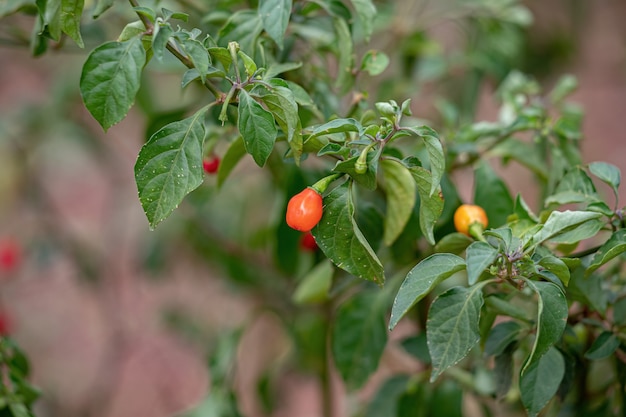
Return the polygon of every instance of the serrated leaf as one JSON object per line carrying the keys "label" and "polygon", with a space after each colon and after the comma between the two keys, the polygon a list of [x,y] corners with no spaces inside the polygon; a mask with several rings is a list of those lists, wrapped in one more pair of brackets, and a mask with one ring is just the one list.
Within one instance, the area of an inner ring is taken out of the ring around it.
{"label": "serrated leaf", "polygon": [[332,190],[324,199],[324,208],[322,218],[316,227],[311,231],[324,254],[338,267],[355,276],[382,285],[385,280],[383,266],[354,220],[354,205],[351,192],[351,180]]}
{"label": "serrated leaf", "polygon": [[493,247],[486,242],[476,241],[469,246],[466,250],[466,259],[468,280],[468,284],[471,286],[476,283],[483,272],[492,265],[497,258],[499,254],[498,250]]}
{"label": "serrated leaf", "polygon": [[545,353],[560,339],[567,322],[568,312],[568,306],[566,298],[561,289],[555,284],[548,282],[524,280],[528,286],[536,292],[538,296],[537,327],[535,338],[531,352],[522,369],[522,375]]}
{"label": "serrated leaf", "polygon": [[351,0],[363,29],[365,40],[368,42],[373,31],[373,26],[374,20],[377,14],[377,9],[372,0]]}
{"label": "serrated leaf", "polygon": [[565,362],[560,352],[555,348],[550,348],[541,358],[533,363],[520,378],[520,391],[522,402],[527,410],[530,417],[536,417],[539,412],[543,409],[548,402],[556,393],[565,373]]}
{"label": "serrated leaf", "polygon": [[619,168],[612,164],[604,162],[593,162],[588,165],[590,172],[612,188],[615,194],[617,195],[617,190],[621,182],[621,173]]}
{"label": "serrated leaf", "polygon": [[274,117],[285,134],[293,156],[298,165],[303,152],[302,127],[298,112],[298,107],[292,92],[287,87],[275,86],[271,91],[260,95],[263,101]]}
{"label": "serrated leaf", "polygon": [[489,227],[496,228],[501,226],[506,223],[508,217],[513,211],[513,200],[504,181],[500,178],[486,162],[481,162],[475,170],[474,197],[474,204],[483,207],[489,220]]}
{"label": "serrated leaf", "polygon": [[217,179],[217,184],[218,188],[221,187],[240,160],[246,155],[246,151],[243,139],[240,135],[238,138],[231,143],[223,156],[218,168]]}
{"label": "serrated leaf", "polygon": [[403,231],[411,216],[415,202],[417,194],[415,182],[409,169],[400,162],[392,159],[383,159],[379,162],[383,173],[383,186],[385,190],[387,205],[384,226],[384,232],[383,241],[385,245],[390,246],[398,237]]}
{"label": "serrated leaf", "polygon": [[396,295],[392,308],[391,315],[389,322],[389,330],[393,330],[401,318],[418,302],[434,289],[438,284],[456,273],[465,269],[465,261],[458,256],[447,253],[434,254],[426,258],[419,263],[408,273]]}
{"label": "serrated leaf", "polygon": [[339,372],[349,389],[355,389],[361,387],[372,373],[376,370],[386,344],[387,336],[385,325],[385,316],[387,304],[383,292],[360,292],[339,307],[333,328],[331,345],[334,359]]}
{"label": "serrated leaf", "polygon": [[454,365],[464,358],[480,339],[479,327],[480,311],[483,304],[482,288],[489,281],[484,281],[470,288],[460,287],[454,287],[441,294],[435,299],[430,307],[426,326],[428,345],[433,367],[429,381],[433,382],[448,368]]}
{"label": "serrated leaf", "polygon": [[242,89],[239,94],[238,119],[238,128],[243,138],[246,150],[260,167],[264,165],[273,149],[277,134],[277,129],[273,115],[265,109],[250,96],[248,92]]}
{"label": "serrated leaf", "polygon": [[598,360],[606,358],[612,355],[617,349],[620,345],[620,341],[618,337],[612,332],[607,331],[603,331],[594,341],[590,348],[585,354],[585,358],[592,360]]}
{"label": "serrated leaf", "polygon": [[[567,241],[559,240],[559,243],[571,243],[585,239],[594,236],[599,230],[595,221],[602,217],[600,213],[585,211],[573,211],[567,210],[562,212],[557,211],[552,212],[544,224],[542,228],[533,238],[533,244],[536,245],[548,240],[556,241],[556,239],[568,233]],[[587,222],[591,222],[592,228],[584,227]],[[569,232],[575,232],[570,235]]]}
{"label": "serrated leaf", "polygon": [[510,344],[517,340],[523,328],[517,321],[506,321],[498,324],[492,328],[486,341],[484,351],[487,356],[502,354]]}
{"label": "serrated leaf", "polygon": [[92,51],[83,67],[80,83],[80,90],[85,105],[94,118],[98,121],[105,131],[123,119],[132,105],[140,85],[141,73],[147,57],[140,38],[133,38],[126,42],[106,42]]}
{"label": "serrated leaf", "polygon": [[410,169],[411,174],[417,185],[417,189],[420,197],[419,220],[421,232],[426,238],[430,244],[435,244],[434,232],[434,228],[443,211],[444,205],[444,200],[440,185],[435,188],[436,192],[432,193],[433,176],[431,172],[421,167],[416,166]]}
{"label": "serrated leaf", "polygon": [[388,66],[390,61],[388,56],[382,51],[370,50],[363,57],[361,63],[361,71],[365,71],[371,76],[376,76],[382,73]]}
{"label": "serrated leaf", "polygon": [[199,186],[203,180],[202,157],[202,145],[205,131],[203,121],[206,112],[206,108],[199,111],[191,117],[171,123],[157,131],[141,149],[135,165],[135,177],[139,194],[139,198],[152,230],[159,223],[170,215],[173,211],[182,201],[185,196]]}
{"label": "serrated leaf", "polygon": [[270,37],[274,40],[282,51],[283,47],[284,35],[287,29],[292,7],[292,0],[259,0],[258,11],[264,29]]}
{"label": "serrated leaf", "polygon": [[317,265],[302,278],[295,290],[292,297],[294,303],[301,305],[308,304],[314,304],[322,302],[326,300],[332,284],[332,279],[334,271],[334,267],[330,261],[326,259]]}

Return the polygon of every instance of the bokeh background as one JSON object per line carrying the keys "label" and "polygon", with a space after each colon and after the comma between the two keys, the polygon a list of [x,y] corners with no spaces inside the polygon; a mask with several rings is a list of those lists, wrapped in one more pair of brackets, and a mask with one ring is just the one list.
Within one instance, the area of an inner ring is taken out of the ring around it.
{"label": "bokeh background", "polygon": [[[29,16],[13,16],[0,20],[0,239],[12,239],[20,248],[20,259],[15,269],[0,271],[0,305],[10,318],[11,332],[32,360],[33,380],[44,392],[36,408],[40,417],[164,417],[179,413],[199,403],[212,388],[206,360],[220,335],[245,324],[244,340],[237,352],[236,384],[245,416],[266,416],[256,381],[262,375],[287,363],[292,347],[275,314],[259,307],[256,293],[246,291],[245,280],[262,279],[282,272],[274,270],[260,231],[267,220],[278,221],[265,176],[248,161],[241,164],[220,190],[215,187],[215,179],[207,176],[205,184],[189,198],[197,203],[185,204],[155,231],[150,231],[138,200],[133,173],[134,159],[152,127],[142,112],[132,109],[128,117],[105,134],[83,107],[78,92],[80,69],[90,45],[83,51],[69,44],[33,59],[27,47],[5,39],[16,28],[28,29],[33,23]],[[525,31],[518,66],[549,88],[562,73],[574,74],[580,83],[572,99],[585,109],[583,149],[584,161],[607,161],[626,171],[626,24],[626,3],[622,0],[524,0],[535,19]],[[437,8],[434,2],[398,2],[396,28],[422,24],[426,33],[450,52],[464,43],[464,32],[455,18],[454,8]],[[273,416],[317,417],[321,415],[319,387],[314,377],[298,372],[285,372],[275,386],[279,399]],[[194,91],[179,91],[179,72],[156,71],[144,82],[158,87],[152,96],[139,97],[137,106],[172,116],[196,98]],[[437,119],[433,99],[440,91],[434,81],[412,96],[414,112],[424,119]],[[496,80],[483,84],[475,113],[475,120],[496,120],[498,104],[493,99]],[[534,204],[531,178],[513,166],[501,168],[513,194],[520,192]],[[393,350],[385,355],[380,373],[419,366]],[[457,178],[468,200],[471,194],[471,175]],[[391,53],[395,45],[378,40],[386,52]],[[350,406],[337,403],[337,417]],[[277,301],[290,294],[274,293]],[[621,190],[621,202],[626,201],[626,191]]]}

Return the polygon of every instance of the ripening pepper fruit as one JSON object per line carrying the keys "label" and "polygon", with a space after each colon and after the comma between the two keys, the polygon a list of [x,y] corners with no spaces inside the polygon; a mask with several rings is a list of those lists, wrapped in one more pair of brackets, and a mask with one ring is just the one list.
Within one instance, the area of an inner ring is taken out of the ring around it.
{"label": "ripening pepper fruit", "polygon": [[210,156],[212,157],[207,157],[203,159],[203,167],[204,171],[208,174],[213,174],[217,172],[219,168],[220,160],[220,158],[216,156]]}
{"label": "ripening pepper fruit", "polygon": [[293,196],[288,203],[286,215],[286,222],[293,229],[304,232],[308,232],[319,223],[322,216],[323,210],[322,196],[317,191],[310,187],[308,187],[301,192]]}
{"label": "ripening pepper fruit", "polygon": [[318,250],[318,246],[313,235],[309,232],[305,232],[301,237],[300,242],[300,246],[304,251],[315,252]]}
{"label": "ripening pepper fruit", "polygon": [[479,239],[481,239],[483,230],[487,227],[488,221],[487,215],[482,207],[475,205],[463,204],[456,209],[454,216],[454,224],[457,231],[466,235]]}

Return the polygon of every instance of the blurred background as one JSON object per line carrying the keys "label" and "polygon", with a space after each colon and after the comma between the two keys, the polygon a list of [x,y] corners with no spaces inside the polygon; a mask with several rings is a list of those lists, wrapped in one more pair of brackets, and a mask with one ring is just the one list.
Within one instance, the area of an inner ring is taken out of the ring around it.
{"label": "blurred background", "polygon": [[[274,286],[272,280],[290,283],[289,269],[307,269],[318,255],[306,251],[292,252],[300,266],[285,268],[270,250],[273,230],[280,227],[283,202],[266,174],[246,158],[220,189],[211,175],[168,220],[151,232],[137,197],[133,168],[140,147],[155,130],[203,98],[201,90],[180,90],[181,67],[154,67],[145,78],[136,104],[126,119],[105,133],[82,106],[78,88],[81,66],[91,48],[108,35],[90,20],[84,24],[85,51],[70,43],[51,46],[47,53],[35,59],[20,39],[28,36],[34,20],[31,16],[13,15],[0,19],[0,307],[6,318],[4,325],[31,359],[33,382],[44,392],[36,407],[38,417],[156,417],[180,414],[202,402],[211,388],[210,369],[225,335],[234,334],[243,341],[229,360],[235,365],[232,376],[244,416],[284,416],[313,417],[321,415],[320,390],[314,377],[295,368],[294,342],[281,326],[282,319],[267,303],[268,298],[278,306],[291,298],[292,285]],[[496,120],[498,105],[493,99],[498,83],[511,68],[517,68],[549,87],[564,73],[575,75],[580,85],[573,98],[585,111],[582,145],[585,162],[603,160],[626,170],[626,135],[623,128],[626,103],[626,4],[623,0],[529,0],[521,2],[530,13],[525,24],[488,26],[459,2],[398,1],[378,5],[397,32],[376,35],[371,43],[392,57],[392,66],[367,87],[372,98],[403,100],[410,91],[414,113],[437,127],[442,96],[456,105],[466,120]],[[513,166],[501,167],[513,195],[521,191],[528,202],[535,203],[531,178]],[[420,366],[395,351],[384,357],[381,373]],[[471,194],[471,183],[461,175],[457,180],[466,200]],[[121,11],[119,22],[109,21],[111,33],[119,32],[126,22]],[[485,38],[466,36],[481,31],[501,30]],[[340,403],[337,410],[349,409],[350,404]],[[481,82],[468,83],[478,73]],[[335,376],[335,389],[342,390]]]}

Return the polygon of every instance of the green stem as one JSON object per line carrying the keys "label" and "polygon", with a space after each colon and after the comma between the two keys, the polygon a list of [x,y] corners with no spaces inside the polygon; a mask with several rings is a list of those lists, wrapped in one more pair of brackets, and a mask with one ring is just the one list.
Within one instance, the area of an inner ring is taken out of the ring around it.
{"label": "green stem", "polygon": [[[185,54],[181,52],[172,40],[168,40],[166,46],[167,50],[179,60],[185,66],[190,69],[195,68],[193,62]],[[218,99],[223,96],[223,93],[207,79],[204,84],[207,89],[213,94],[216,99]],[[149,33],[154,33],[154,25],[147,16],[140,13],[137,14]],[[137,0],[129,0],[129,2],[133,8],[140,6]]]}
{"label": "green stem", "polygon": [[314,184],[310,187],[320,194],[324,193],[330,183],[331,183],[337,179],[344,175],[344,173],[336,173],[325,177],[321,179]]}

